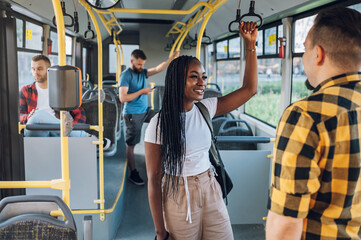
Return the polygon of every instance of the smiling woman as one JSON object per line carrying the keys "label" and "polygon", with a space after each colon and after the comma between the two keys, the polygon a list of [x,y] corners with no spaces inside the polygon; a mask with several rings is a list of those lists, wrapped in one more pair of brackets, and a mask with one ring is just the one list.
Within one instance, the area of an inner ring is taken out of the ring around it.
{"label": "smiling woman", "polygon": [[[204,239],[233,239],[233,235],[230,221],[227,210],[222,197],[220,186],[214,176],[210,162],[208,152],[211,145],[211,133],[199,109],[193,105],[196,100],[205,106],[211,118],[225,114],[239,107],[255,94],[257,87],[257,64],[255,46],[257,34],[256,23],[250,22],[240,24],[240,33],[245,41],[247,49],[245,75],[242,87],[227,95],[219,98],[211,98],[203,99],[207,79],[204,68],[198,59],[190,56],[182,56],[172,61],[168,67],[165,82],[165,90],[162,107],[158,115],[153,117],[146,131],[145,140],[145,154],[148,178],[149,202],[157,235],[155,239],[167,239],[169,235],[175,239],[199,239],[199,235]],[[161,187],[162,170],[164,168],[163,187]],[[186,216],[183,220],[181,216]]]}

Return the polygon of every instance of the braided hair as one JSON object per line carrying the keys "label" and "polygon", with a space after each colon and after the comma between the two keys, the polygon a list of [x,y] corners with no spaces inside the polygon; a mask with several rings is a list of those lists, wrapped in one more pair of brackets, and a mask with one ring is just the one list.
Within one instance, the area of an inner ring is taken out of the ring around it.
{"label": "braided hair", "polygon": [[157,130],[160,125],[160,139],[162,143],[161,148],[161,154],[163,170],[167,168],[168,174],[165,174],[164,189],[163,195],[166,196],[170,193],[174,195],[177,193],[178,189],[179,177],[182,173],[184,159],[186,150],[185,125],[185,106],[184,101],[185,89],[189,64],[193,61],[200,62],[197,58],[190,56],[180,56],[171,62],[167,69],[165,80],[165,90],[162,103],[162,107],[159,113],[157,125]]}

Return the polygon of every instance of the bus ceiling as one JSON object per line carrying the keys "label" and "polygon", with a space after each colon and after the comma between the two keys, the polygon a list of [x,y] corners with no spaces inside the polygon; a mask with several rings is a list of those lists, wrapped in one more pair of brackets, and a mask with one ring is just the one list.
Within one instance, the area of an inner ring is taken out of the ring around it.
{"label": "bus ceiling", "polygon": [[[200,2],[208,2],[199,0],[155,0],[149,1],[139,0],[120,0],[115,3],[114,8],[108,8],[107,11],[112,11],[121,26],[123,34],[129,31],[139,31],[141,26],[147,24],[155,24],[160,21],[163,25],[168,22],[171,29],[173,22],[186,22],[196,11],[191,14],[186,15],[164,14],[156,14],[117,12],[117,9],[122,9],[121,11],[138,9],[169,10],[189,10],[196,4]],[[267,24],[288,16],[297,14],[337,1],[335,0],[291,0],[287,1],[279,0],[255,0],[255,12],[263,18],[263,24]],[[228,24],[235,18],[239,0],[227,0],[212,16],[207,25],[207,34],[212,40],[216,40],[234,33],[228,33]],[[11,4],[13,10],[40,22],[53,26],[52,20],[53,18],[53,11],[47,11],[52,8],[51,1],[33,0],[34,1],[22,0],[0,0],[0,2],[7,2]],[[77,0],[60,0],[66,2],[66,12],[71,15],[77,9],[79,21],[79,33],[76,34],[73,27],[67,29],[67,34],[81,37],[88,28],[86,11]],[[242,0],[240,6],[241,14],[249,12],[250,0]],[[103,38],[110,36],[104,26],[101,26],[101,33]],[[199,28],[195,27],[189,33],[193,37]],[[115,2],[108,0],[109,5],[103,5],[106,7],[114,7],[109,4]],[[122,23],[121,19],[128,19]],[[142,18],[146,21],[137,21]],[[87,0],[94,2],[94,0]],[[107,1],[102,2],[107,3]]]}

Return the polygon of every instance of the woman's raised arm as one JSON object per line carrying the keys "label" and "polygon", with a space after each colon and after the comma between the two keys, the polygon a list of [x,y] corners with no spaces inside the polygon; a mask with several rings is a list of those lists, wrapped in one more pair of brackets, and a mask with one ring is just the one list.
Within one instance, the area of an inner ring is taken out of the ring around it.
{"label": "woman's raised arm", "polygon": [[215,116],[220,116],[232,111],[247,102],[257,91],[257,83],[258,79],[257,72],[257,60],[256,47],[255,47],[257,36],[257,32],[256,23],[250,22],[242,22],[239,28],[240,33],[245,40],[246,54],[246,60],[245,71],[243,81],[243,86],[237,90],[234,91],[218,99],[217,110]]}

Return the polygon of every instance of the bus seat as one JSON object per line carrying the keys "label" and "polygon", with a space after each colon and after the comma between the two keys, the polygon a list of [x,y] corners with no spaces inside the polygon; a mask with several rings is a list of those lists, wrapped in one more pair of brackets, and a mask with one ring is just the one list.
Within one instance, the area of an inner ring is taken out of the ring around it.
{"label": "bus seat", "polygon": [[[245,120],[237,119],[227,119],[229,120],[223,122],[220,127],[218,134],[220,136],[253,136],[253,133],[249,124]],[[257,150],[257,145],[254,143],[218,143],[218,148],[221,150]],[[234,124],[238,124],[235,127]]]}
{"label": "bus seat", "polygon": [[[228,117],[224,117],[220,116],[222,117],[217,117],[212,119],[213,130],[214,136],[218,136],[221,125],[226,121],[230,119],[226,118]],[[236,122],[235,124],[234,122],[232,126],[237,126]]]}
{"label": "bus seat", "polygon": [[204,94],[204,99],[208,98],[217,97],[221,97],[222,95],[221,88],[217,85],[219,84],[213,83],[207,83],[207,86],[210,86],[206,88]]}
{"label": "bus seat", "polygon": [[84,93],[88,90],[92,90],[94,87],[92,83],[90,81],[86,80],[82,80],[82,92]]}
{"label": "bus seat", "polygon": [[[118,114],[118,120],[119,120],[117,125],[116,134],[117,140],[119,140],[121,136],[121,128],[123,120],[123,116],[122,112],[123,110],[124,104],[120,102],[119,96],[119,92],[118,87],[115,87],[111,85],[104,85],[104,91],[109,92],[107,93],[112,94],[114,95],[117,106]],[[97,88],[98,87],[95,87],[95,91]]]}
{"label": "bus seat", "polygon": [[[66,204],[59,197],[50,195],[32,195],[30,196],[16,196],[4,198],[0,202],[0,239],[60,239],[68,239],[70,240],[77,239],[77,230],[75,222],[71,212]],[[54,217],[50,216],[50,212],[59,209],[62,211],[66,219],[65,222]]]}
{"label": "bus seat", "polygon": [[[117,148],[117,131],[119,119],[118,114],[118,108],[115,97],[112,93],[108,91],[104,91],[105,95],[105,99],[103,103],[103,117],[104,133],[103,137],[110,139],[112,144],[105,155],[110,156],[115,155]],[[85,111],[88,124],[94,125],[98,125],[98,95],[97,90],[93,90],[88,94],[89,98],[83,98],[82,106]],[[98,132],[92,130],[88,133],[94,134],[92,135],[98,136]]]}
{"label": "bus seat", "polygon": [[222,95],[221,91],[220,91],[216,89],[210,88],[206,88],[204,93],[204,97],[203,97],[204,99],[208,98],[217,97],[221,97]]}

